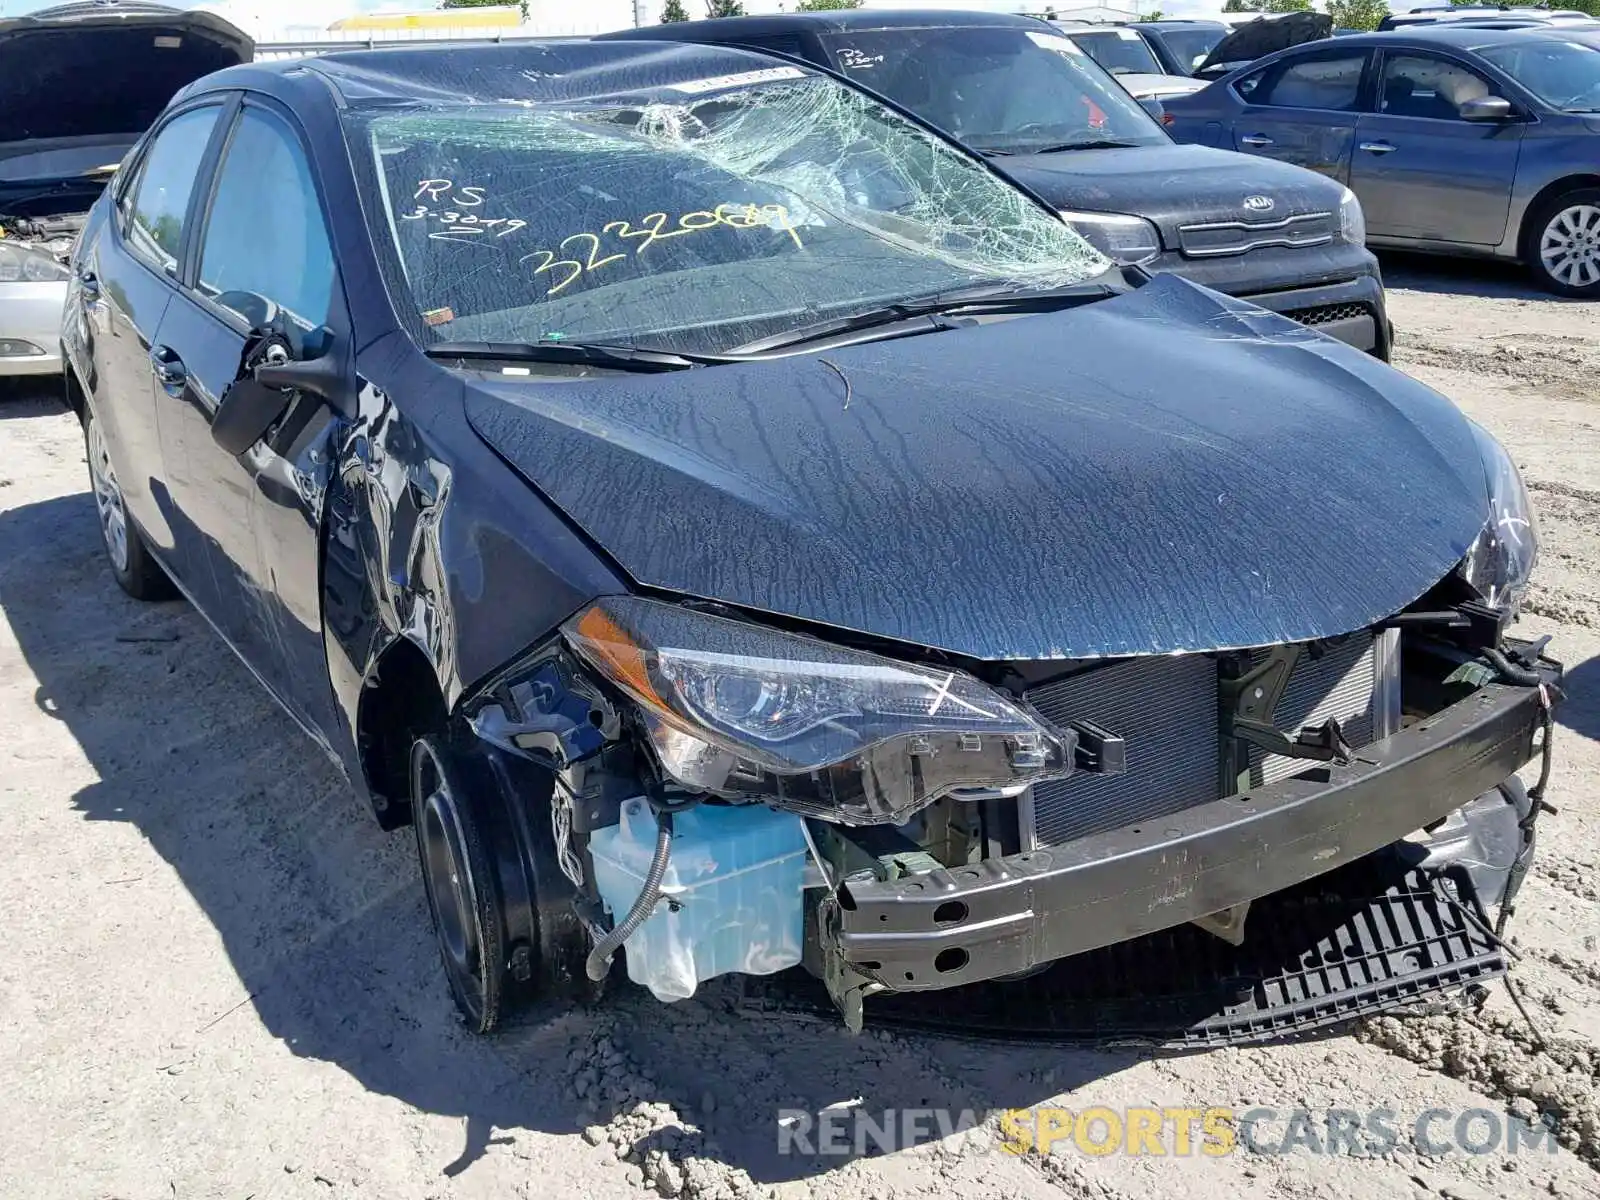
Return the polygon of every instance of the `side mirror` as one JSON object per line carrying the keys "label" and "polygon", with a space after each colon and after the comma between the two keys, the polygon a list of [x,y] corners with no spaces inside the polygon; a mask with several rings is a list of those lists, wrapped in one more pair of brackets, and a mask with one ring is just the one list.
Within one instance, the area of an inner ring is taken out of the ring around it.
{"label": "side mirror", "polygon": [[1163,102],[1158,97],[1145,97],[1138,100],[1141,107],[1159,123],[1164,123],[1165,113]]}
{"label": "side mirror", "polygon": [[1509,100],[1496,96],[1485,96],[1464,101],[1458,108],[1460,119],[1471,122],[1490,123],[1508,120],[1514,114]]}
{"label": "side mirror", "polygon": [[351,387],[348,365],[330,331],[320,330],[302,339],[302,349],[315,344],[324,350],[320,356],[304,360],[293,359],[279,330],[267,330],[256,336],[254,349],[248,353],[240,375],[225,391],[212,418],[211,431],[214,442],[234,456],[242,455],[268,432],[287,410],[296,391],[319,397],[341,413],[347,412]]}

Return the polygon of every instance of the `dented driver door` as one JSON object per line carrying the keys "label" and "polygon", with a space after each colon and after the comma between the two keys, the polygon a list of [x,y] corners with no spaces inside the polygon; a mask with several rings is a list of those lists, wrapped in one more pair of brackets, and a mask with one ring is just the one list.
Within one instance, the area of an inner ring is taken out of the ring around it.
{"label": "dented driver door", "polygon": [[244,359],[269,330],[289,357],[313,354],[332,337],[329,326],[347,327],[324,214],[297,131],[273,108],[246,102],[227,138],[195,264],[194,286],[173,300],[160,335],[172,358],[183,363],[188,382],[183,435],[168,446],[181,456],[193,487],[190,553],[208,559],[217,588],[216,612],[209,613],[245,660],[301,723],[321,739],[332,710],[321,632],[319,533],[325,485],[342,419],[322,396],[285,388],[270,423],[242,449],[219,444],[213,427],[237,380],[249,374]]}

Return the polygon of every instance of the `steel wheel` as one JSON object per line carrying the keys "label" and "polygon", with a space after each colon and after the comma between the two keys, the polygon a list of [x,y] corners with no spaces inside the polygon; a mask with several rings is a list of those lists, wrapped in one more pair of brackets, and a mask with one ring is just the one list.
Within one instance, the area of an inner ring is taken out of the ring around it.
{"label": "steel wheel", "polygon": [[1524,248],[1524,259],[1547,289],[1564,295],[1587,298],[1600,297],[1600,190],[1584,189],[1555,198],[1532,215]]}
{"label": "steel wheel", "polygon": [[476,1032],[488,1032],[498,1022],[506,959],[505,939],[492,863],[485,850],[487,831],[480,822],[478,806],[463,784],[450,750],[431,736],[414,743],[411,762],[411,799],[420,865],[431,915],[451,993],[466,1024]]}
{"label": "steel wheel", "polygon": [[89,417],[85,434],[89,470],[104,543],[113,566],[118,573],[127,572],[129,563],[128,526],[122,494],[98,422]]}

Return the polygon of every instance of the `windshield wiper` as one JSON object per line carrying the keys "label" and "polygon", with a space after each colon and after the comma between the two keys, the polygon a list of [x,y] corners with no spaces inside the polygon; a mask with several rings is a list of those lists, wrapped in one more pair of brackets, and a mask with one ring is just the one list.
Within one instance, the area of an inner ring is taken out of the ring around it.
{"label": "windshield wiper", "polygon": [[1075,150],[1111,149],[1118,148],[1137,148],[1141,143],[1131,141],[1106,139],[1058,143],[1026,151],[1033,154],[1050,154]]}
{"label": "windshield wiper", "polygon": [[[903,323],[922,318],[938,318],[954,312],[978,309],[990,312],[1043,312],[1101,299],[1121,290],[1104,280],[1111,272],[1092,280],[1056,289],[1032,289],[1022,284],[986,284],[943,292],[933,296],[890,304],[816,322],[735,347],[728,354],[743,357],[796,346],[860,330]],[[944,331],[959,327],[936,319],[907,331],[906,335]]]}
{"label": "windshield wiper", "polygon": [[478,341],[444,341],[425,346],[423,351],[431,358],[447,360],[526,362],[592,366],[633,372],[659,372],[681,370],[728,361],[715,356],[687,354],[659,349],[572,341],[529,343],[509,343]]}

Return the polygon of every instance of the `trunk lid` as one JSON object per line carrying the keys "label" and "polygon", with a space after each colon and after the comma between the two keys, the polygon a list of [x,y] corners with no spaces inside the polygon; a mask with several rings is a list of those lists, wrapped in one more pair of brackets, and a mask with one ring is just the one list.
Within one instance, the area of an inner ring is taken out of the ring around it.
{"label": "trunk lid", "polygon": [[1261,17],[1237,28],[1214,46],[1205,60],[1196,69],[1196,75],[1224,64],[1243,64],[1283,49],[1331,36],[1334,21],[1328,14],[1311,11],[1303,11],[1272,17]]}

